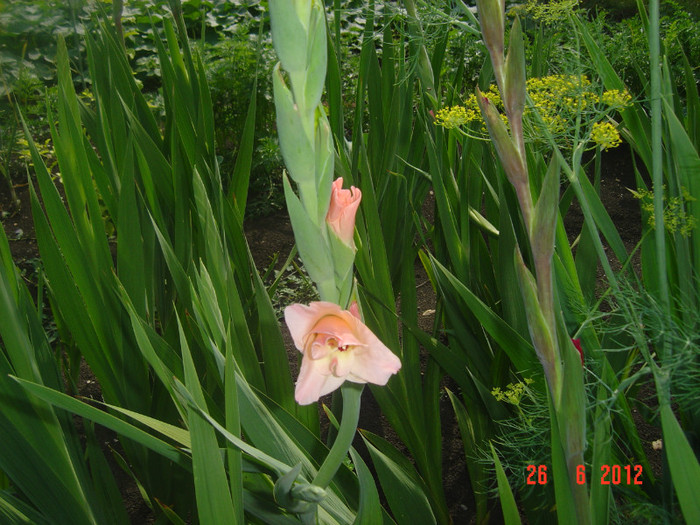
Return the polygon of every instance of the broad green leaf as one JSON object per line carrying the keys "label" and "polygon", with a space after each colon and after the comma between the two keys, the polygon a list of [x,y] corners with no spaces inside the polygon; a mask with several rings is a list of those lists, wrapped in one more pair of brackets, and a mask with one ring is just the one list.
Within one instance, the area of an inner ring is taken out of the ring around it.
{"label": "broad green leaf", "polygon": [[533,256],[538,260],[550,261],[555,247],[555,237],[558,213],[560,171],[557,157],[553,156],[544,178],[542,186],[535,208],[530,235]]}
{"label": "broad green leaf", "polygon": [[24,502],[14,497],[6,491],[0,492],[0,522],[14,525],[50,525],[51,522],[33,509]]}
{"label": "broad green leaf", "polygon": [[[234,513],[223,458],[220,453],[218,443],[214,429],[193,409],[188,407],[188,423],[192,444],[192,463],[198,514],[201,523],[236,523],[238,514]],[[180,345],[182,350],[185,385],[199,407],[205,406],[204,396],[184,332],[178,320],[180,336]]]}
{"label": "broad green leaf", "polygon": [[[317,467],[312,461],[307,451],[300,448],[295,441],[262,402],[247,382],[237,375],[237,382],[242,426],[245,434],[253,445],[265,454],[275,458],[286,467],[280,469],[280,473],[287,473],[292,467],[301,461],[302,465],[301,475],[309,481],[315,477]],[[342,501],[337,493],[330,491],[320,506],[340,522],[354,520],[354,514]],[[224,435],[221,428],[216,428]]]}
{"label": "broad green leaf", "polygon": [[449,389],[445,389],[450,399],[457,421],[464,449],[466,463],[474,493],[476,508],[477,521],[485,519],[487,514],[488,498],[481,488],[486,486],[488,476],[484,465],[478,460],[473,460],[474,452],[490,429],[487,420],[490,416],[480,406],[471,406],[468,411],[464,404]]}
{"label": "broad green leaf", "polygon": [[321,2],[315,0],[311,5],[311,15],[309,21],[305,45],[300,46],[299,34],[293,41],[297,49],[297,54],[304,54],[306,61],[304,75],[304,92],[294,95],[302,100],[304,105],[309,109],[315,109],[320,103],[326,78],[327,62],[327,37],[325,11]]}
{"label": "broad green leaf", "polygon": [[[700,156],[696,147],[692,142],[687,132],[671,107],[668,102],[664,101],[664,111],[669,131],[667,139],[671,150],[672,161],[677,171],[678,181],[692,198],[687,200],[684,204],[686,211],[690,217],[694,217],[696,224],[700,224],[700,204],[696,201],[700,193]],[[696,229],[692,235],[693,241],[691,245],[692,252],[693,268],[696,275],[700,270],[700,243]],[[685,268],[687,274],[691,268]]]}
{"label": "broad green leaf", "polygon": [[407,458],[381,438],[367,431],[361,431],[361,435],[371,455],[380,480],[383,491],[387,498],[390,507],[399,525],[420,523],[426,525],[437,523],[426,494],[427,489],[424,482],[419,476]]}
{"label": "broad green leaf", "polygon": [[496,470],[500,501],[505,523],[507,525],[521,525],[521,520],[514,497],[499,458],[494,448],[492,443],[490,443],[491,450]]}
{"label": "broad green leaf", "polygon": [[[300,43],[305,44],[307,33],[305,25],[309,23],[306,17],[301,18],[296,6],[301,5],[297,2],[291,2],[284,0],[271,0],[270,5],[270,12],[272,39],[276,51],[285,69],[291,73],[302,72],[307,65],[305,53],[300,51]],[[303,12],[308,16],[310,8],[309,4]]]}
{"label": "broad green leaf", "polygon": [[355,450],[352,447],[349,452],[356,470],[358,477],[360,489],[360,496],[358,513],[354,523],[358,525],[362,524],[373,525],[383,524],[381,516],[383,510],[380,504],[379,496],[374,479],[366,464]]}
{"label": "broad green leaf", "polygon": [[[594,433],[593,438],[592,473],[600,473],[602,465],[611,465],[612,427],[610,414],[602,405],[593,410],[593,423]],[[594,523],[609,523],[609,507],[612,487],[593,482],[590,485],[590,511]],[[607,394],[607,385],[601,383],[597,389],[597,399],[599,403],[603,402]]]}
{"label": "broad green leaf", "polygon": [[491,337],[496,341],[512,360],[517,370],[532,370],[538,367],[532,345],[516,332],[481,300],[453,275],[438,261],[431,255],[431,263],[441,288],[457,294],[465,303]]}
{"label": "broad green leaf", "polygon": [[129,523],[124,501],[109,464],[106,459],[96,436],[94,426],[87,421],[83,426],[87,436],[86,459],[90,469],[93,492],[96,501],[99,501],[99,507],[96,513],[97,519],[100,523],[117,525]]}
{"label": "broad green leaf", "polygon": [[288,180],[284,176],[284,189],[288,209],[300,255],[310,276],[319,286],[334,282],[333,265],[329,255],[330,251],[322,228],[315,224],[307,213],[298,197],[294,193]]}
{"label": "broad green leaf", "polygon": [[57,407],[91,420],[108,428],[127,438],[137,442],[178,464],[186,468],[190,467],[189,462],[178,449],[124,421],[108,413],[93,407],[77,399],[44,386],[15,377],[14,379],[25,389],[37,397]]}
{"label": "broad green leaf", "polygon": [[[240,414],[235,373],[235,362],[231,344],[226,344],[224,379],[225,425],[226,430],[235,436],[240,437],[241,433]],[[244,513],[242,461],[241,451],[227,442],[227,467],[234,511],[238,523],[245,523]],[[227,333],[227,342],[232,337]]]}
{"label": "broad green leaf", "polygon": [[505,63],[504,96],[504,102],[511,118],[516,115],[522,115],[526,97],[526,68],[523,38],[520,21],[518,17],[516,17],[511,29],[509,36],[508,50]]}
{"label": "broad green leaf", "polygon": [[278,134],[280,141],[280,148],[282,152],[287,170],[291,178],[297,183],[314,182],[314,177],[313,139],[306,134],[311,132],[306,130],[304,118],[295,102],[293,95],[283,78],[278,65],[273,72],[273,83],[277,120]]}
{"label": "broad green leaf", "polygon": [[587,176],[580,174],[576,178],[580,185],[584,198],[594,220],[599,229],[611,247],[618,260],[622,263],[626,262],[628,255],[626,249],[618,231],[604,207],[598,195]]}
{"label": "broad green leaf", "polygon": [[700,523],[700,499],[698,499],[696,487],[700,486],[700,464],[672,410],[668,403],[661,406],[661,419],[664,441],[664,445],[673,483],[683,515],[687,524]]}
{"label": "broad green leaf", "polygon": [[22,495],[45,520],[90,525],[97,523],[87,488],[87,471],[77,448],[77,442],[70,443],[75,436],[65,434],[54,412],[43,403],[30,396],[13,381],[12,368],[0,351],[0,441],[3,445],[0,455],[0,470],[7,476]]}
{"label": "broad green leaf", "polygon": [[252,85],[248,110],[240,142],[240,146],[237,155],[229,188],[229,195],[233,200],[238,210],[241,217],[245,216],[246,205],[254,151],[255,125],[257,101],[257,76]]}
{"label": "broad green leaf", "polygon": [[556,514],[559,523],[577,523],[576,510],[574,499],[569,482],[568,471],[566,460],[564,439],[561,435],[557,418],[550,393],[547,395],[550,417],[552,461],[552,470],[549,478],[553,480],[556,502]]}

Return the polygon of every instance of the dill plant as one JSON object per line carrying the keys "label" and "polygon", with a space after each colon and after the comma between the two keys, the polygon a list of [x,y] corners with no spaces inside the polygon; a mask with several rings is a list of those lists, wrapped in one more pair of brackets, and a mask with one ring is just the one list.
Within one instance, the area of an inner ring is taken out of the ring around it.
{"label": "dill plant", "polygon": [[[620,311],[619,315],[623,317],[622,331],[630,336],[637,335],[647,341],[650,348],[657,348],[662,341],[666,341],[673,349],[673,353],[664,361],[663,366],[669,373],[671,380],[671,394],[682,414],[696,424],[687,427],[698,444],[698,428],[697,424],[700,420],[700,399],[697,394],[700,390],[700,334],[697,329],[700,324],[700,312],[692,308],[683,308],[683,320],[662,315],[662,306],[654,296],[644,289],[635,289],[628,283],[623,282],[617,300],[626,304],[628,308]],[[686,294],[679,291],[676,301],[686,302]],[[700,285],[697,281],[687,285],[696,288]]]}
{"label": "dill plant", "polygon": [[[587,387],[590,404],[595,403],[617,419],[616,429],[625,426],[620,419],[629,417],[618,400],[622,394],[628,399],[637,399],[637,406],[646,421],[660,427],[660,405],[647,405],[638,396],[640,388],[652,380],[652,367],[660,365],[669,378],[671,398],[675,405],[675,411],[684,424],[685,434],[698,453],[698,424],[700,412],[700,400],[697,394],[700,389],[700,338],[696,327],[700,324],[700,313],[689,308],[684,319],[675,319],[663,314],[663,307],[655,297],[645,289],[635,285],[632,280],[620,278],[616,292],[606,298],[610,312],[589,314],[588,321],[601,337],[601,351],[605,352],[612,364],[617,363],[618,388],[609,391],[607,398],[597,402],[590,397],[594,385],[603,384],[598,376],[600,371],[593,362],[588,374],[590,381]],[[645,481],[640,490],[634,491],[623,485],[613,486],[614,503],[611,507],[610,524],[637,523],[641,524],[678,523],[683,521],[678,508],[665,508],[658,489],[661,478],[649,483],[646,472],[651,467],[644,451],[635,449],[635,444],[625,441],[613,430],[613,449],[619,463],[642,464],[645,472]],[[661,362],[656,350],[662,343],[670,345],[675,351]],[[627,424],[636,426],[636,422],[630,419]],[[662,448],[668,446],[664,437]],[[696,282],[692,284],[696,289],[700,284]],[[647,348],[640,348],[641,341]]]}
{"label": "dill plant", "polygon": [[[526,500],[529,495],[540,494],[545,487],[538,485],[529,486],[523,483],[528,465],[551,465],[551,445],[549,435],[550,418],[545,395],[530,386],[534,380],[530,378],[525,378],[510,383],[504,387],[494,387],[490,393],[497,402],[510,406],[512,416],[496,421],[497,430],[491,442],[501,458],[503,467],[509,478],[510,486],[527,487],[521,494]],[[476,447],[474,455],[477,461],[483,464],[489,474],[488,479],[496,480],[496,470],[489,447]],[[482,487],[481,490],[487,490],[498,498],[498,490],[494,484],[491,488]]]}
{"label": "dill plant", "polygon": [[[604,90],[585,75],[550,75],[543,77],[527,78],[526,86],[532,105],[527,107],[523,116],[525,141],[548,150],[547,135],[551,135],[561,150],[569,150],[576,142],[576,122],[580,117],[581,127],[579,134],[594,148],[607,149],[617,147],[622,141],[613,115],[631,105],[632,97],[626,90]],[[488,140],[487,129],[479,110],[475,93],[471,94],[460,104],[441,108],[435,115],[435,124],[448,129],[456,129],[469,137]],[[497,86],[492,84],[483,94],[501,111],[500,116],[508,124],[503,108],[503,102]]]}
{"label": "dill plant", "polygon": [[[680,187],[680,195],[676,196],[667,196],[667,190],[666,185],[663,185],[661,190],[664,194],[663,199],[664,203],[663,220],[663,224],[668,233],[672,234],[677,233],[684,237],[689,237],[697,226],[696,217],[687,212],[687,207],[689,203],[697,200],[689,191],[686,187]],[[630,190],[634,197],[640,201],[642,211],[646,217],[647,223],[652,229],[656,227],[656,222],[654,212],[654,192],[641,187],[638,191]]]}

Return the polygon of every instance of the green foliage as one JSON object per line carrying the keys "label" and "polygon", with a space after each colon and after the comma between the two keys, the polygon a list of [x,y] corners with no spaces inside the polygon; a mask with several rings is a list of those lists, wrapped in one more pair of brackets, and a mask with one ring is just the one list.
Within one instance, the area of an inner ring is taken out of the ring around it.
{"label": "green foliage", "polygon": [[280,270],[274,270],[274,280],[270,283],[269,292],[272,299],[272,303],[278,318],[281,321],[283,317],[283,311],[286,306],[296,303],[307,304],[313,301],[319,300],[318,294],[315,289],[305,269],[296,261],[292,259],[291,263]]}
{"label": "green foliage", "polygon": [[[281,163],[277,147],[272,137],[274,130],[274,110],[271,100],[270,74],[272,59],[269,36],[257,41],[258,28],[266,24],[266,14],[259,2],[249,2],[245,5],[235,5],[228,2],[190,2],[183,2],[183,18],[190,35],[203,39],[204,57],[215,110],[216,142],[221,153],[220,168],[227,187],[237,159],[250,92],[256,82],[258,96],[256,153],[251,180],[251,204],[249,216],[266,215],[281,208]],[[96,29],[95,15],[108,6],[85,2],[73,11],[46,3],[17,2],[6,6],[1,15],[6,23],[17,30],[0,37],[0,49],[7,58],[0,73],[5,94],[11,93],[28,123],[30,130],[44,149],[42,156],[50,153],[51,147],[45,113],[44,85],[52,85],[55,79],[54,63],[45,59],[55,54],[55,34],[62,34],[68,38],[69,45],[77,43],[79,47],[69,56],[81,74],[76,80],[89,79],[84,46],[77,36]],[[121,17],[126,47],[135,76],[149,93],[149,101],[164,117],[162,96],[153,91],[161,83],[161,72],[154,38],[164,38],[160,23],[169,13],[167,0],[156,2],[127,2]],[[8,179],[22,175],[21,163],[29,157],[26,145],[12,129],[17,127],[17,119],[12,106],[4,96],[0,106],[0,120],[5,128],[2,138],[3,172]],[[56,89],[50,88],[50,99],[55,101]],[[55,159],[48,162],[49,167],[55,164]]]}
{"label": "green foliage", "polygon": [[20,101],[29,86],[36,86],[39,82],[55,81],[55,64],[53,58],[56,54],[56,39],[60,34],[70,42],[69,52],[72,59],[78,59],[84,52],[84,48],[79,37],[84,31],[81,20],[85,18],[91,10],[86,1],[74,2],[39,2],[31,0],[20,0],[12,2],[3,2],[0,6],[0,27],[4,28],[0,36],[0,54],[2,65],[0,72],[0,94],[4,98],[10,92],[16,92]]}
{"label": "green foliage", "polygon": [[[0,39],[0,55],[3,59],[2,80],[0,84],[0,95],[26,90],[28,83],[55,81],[56,70],[53,58],[56,53],[56,39],[60,35],[66,39],[70,58],[81,78],[87,79],[86,52],[82,36],[97,29],[95,15],[111,13],[111,0],[79,0],[68,2],[38,2],[34,0],[4,1],[0,8],[0,24],[4,29]],[[190,37],[214,42],[249,30],[265,20],[264,3],[259,0],[249,0],[243,3],[235,3],[217,0],[184,0],[181,4],[184,24]],[[161,22],[170,15],[168,0],[130,0],[123,3],[122,22],[125,43],[137,76],[148,85],[152,86],[159,74],[154,38],[163,38]]]}
{"label": "green foliage", "polygon": [[[591,23],[599,26],[599,36],[603,51],[610,60],[612,65],[633,93],[640,95],[646,92],[648,79],[649,61],[646,38],[642,20],[638,15],[616,23],[607,22],[604,15],[599,15],[598,19]],[[660,20],[660,36],[663,49],[671,67],[674,88],[684,94],[682,54],[692,63],[700,62],[700,36],[697,31],[698,19],[693,17],[675,2],[664,2],[668,10]],[[700,72],[695,70],[696,81],[700,79]]]}
{"label": "green foliage", "polygon": [[229,185],[240,150],[242,135],[248,109],[248,96],[255,90],[257,101],[255,126],[256,132],[254,161],[252,166],[246,219],[268,215],[282,209],[284,203],[281,183],[282,161],[275,133],[275,115],[272,100],[271,72],[274,61],[270,36],[261,39],[241,29],[231,37],[206,46],[204,59],[206,64],[207,79],[210,87],[214,110],[216,143],[221,156],[220,167],[225,188]]}
{"label": "green foliage", "polygon": [[[660,26],[664,51],[662,127],[666,155],[658,194],[639,176],[636,192],[643,213],[642,270],[637,271],[580,159],[590,139],[603,149],[625,138],[651,169],[648,69],[646,19],[640,15],[618,21],[602,13],[590,19],[570,1],[530,3],[521,10],[531,79],[523,155],[530,170],[528,192],[538,207],[536,237],[482,127],[473,90],[478,83],[493,104],[503,107],[475,20],[463,2],[359,2],[326,2],[330,33],[326,112],[333,132],[334,173],[364,192],[356,224],[358,299],[368,326],[401,356],[403,369],[388,385],[372,391],[402,448],[364,431],[375,473],[353,449],[328,488],[318,517],[323,523],[392,522],[450,522],[443,477],[441,388],[447,375],[480,523],[497,505],[487,483],[498,478],[501,499],[514,522],[517,514],[508,484],[530,523],[571,512],[563,476],[547,488],[523,484],[526,465],[551,465],[550,473],[566,471],[567,422],[552,404],[533,346],[515,270],[535,285],[537,259],[528,248],[554,236],[552,266],[557,332],[567,390],[583,375],[586,425],[584,464],[594,472],[604,464],[644,464],[644,486],[609,489],[588,481],[595,523],[678,521],[697,517],[699,408],[698,259],[700,103],[695,95],[700,48],[695,19],[675,2],[666,2]],[[2,87],[18,105],[0,104],[2,167],[8,181],[24,179],[23,161],[33,164],[39,191],[31,193],[42,262],[25,261],[22,274],[12,263],[7,240],[0,241],[0,379],[0,431],[12,445],[0,450],[0,521],[124,523],[124,509],[89,423],[78,429],[64,409],[114,429],[120,436],[126,464],[160,521],[299,522],[288,494],[305,491],[326,457],[315,406],[307,410],[292,403],[293,384],[279,326],[282,309],[291,302],[307,303],[318,297],[305,270],[293,261],[264,279],[254,267],[242,231],[242,221],[282,206],[282,166],[269,79],[274,58],[268,37],[267,2],[183,1],[177,36],[165,1],[127,1],[123,13],[125,50],[114,32],[96,23],[110,3],[41,3],[19,0],[1,7]],[[662,480],[654,478],[632,416],[632,406],[661,424],[670,467]],[[102,411],[66,395],[60,372],[76,377],[75,355],[82,355],[95,373],[111,411]],[[421,262],[436,295],[435,324],[427,333],[419,329],[415,266]],[[574,198],[584,215],[584,226],[573,251],[562,224]],[[641,383],[654,376],[660,409],[647,412],[636,400]],[[653,242],[654,217],[663,217],[666,269],[662,271]],[[59,53],[60,76],[53,78],[56,33],[66,35]],[[583,369],[568,337],[581,337],[586,359]],[[23,277],[39,287],[37,305],[22,284]],[[659,279],[669,281],[670,303],[660,300]],[[70,345],[71,359],[58,360],[55,344]],[[551,183],[562,168],[566,177],[562,194]],[[16,108],[25,116],[27,139],[19,139],[21,124]],[[516,269],[513,254],[517,246],[524,256]],[[379,484],[389,509],[380,508]],[[664,496],[674,488],[680,504]],[[55,319],[47,318],[47,293]],[[600,263],[606,283],[595,275]]]}
{"label": "green foliage", "polygon": [[[528,506],[532,505],[546,513],[553,503],[553,492],[545,487],[537,485],[523,487],[523,476],[529,474],[528,465],[546,465],[551,474],[551,446],[547,429],[549,422],[549,416],[546,399],[542,393],[529,387],[532,381],[527,378],[522,382],[510,383],[503,393],[498,386],[491,391],[496,400],[513,406],[508,416],[495,422],[498,432],[492,439],[492,444],[498,452],[508,477],[509,483],[512,487],[516,487]],[[497,472],[488,443],[483,443],[474,452],[474,460],[483,464],[491,483],[482,490],[490,489],[493,493],[496,488],[494,482]]]}
{"label": "green foliage", "polygon": [[[584,57],[584,63],[579,63],[582,57],[577,51],[581,44],[577,40],[577,34],[570,22],[570,16],[574,14],[581,17],[589,30],[595,37],[605,55],[633,96],[642,97],[647,96],[649,63],[647,39],[643,20],[637,11],[634,2],[630,2],[633,9],[622,19],[611,16],[603,5],[590,6],[584,2],[580,5],[587,7],[588,11],[575,6],[571,7],[572,2],[564,1],[546,3],[536,0],[532,0],[516,10],[525,19],[524,24],[529,36],[528,61],[535,66],[535,75],[542,76],[549,74],[570,74],[576,71],[586,74],[595,69],[594,65]],[[700,62],[700,36],[697,31],[698,18],[676,1],[663,2],[663,10],[660,22],[660,35],[663,49],[671,68],[674,88],[683,94],[686,90],[683,80],[683,54],[694,64]],[[695,79],[700,81],[700,74],[696,68]],[[618,6],[620,2],[613,2],[609,7]]]}
{"label": "green foliage", "polygon": [[[548,75],[550,76],[529,78],[526,83],[527,93],[533,104],[524,111],[524,126],[525,140],[536,145],[546,152],[550,146],[548,142],[552,136],[562,150],[568,150],[583,136],[589,139],[592,147],[598,146],[604,149],[615,148],[622,142],[612,117],[632,104],[628,91],[612,90],[603,91],[599,81],[594,84],[587,76],[564,75]],[[485,124],[478,107],[476,95],[472,93],[466,99],[463,106],[459,105],[442,108],[435,115],[435,124],[448,129],[458,129],[467,136],[489,140]],[[503,108],[502,97],[494,83],[483,95],[502,112]],[[508,124],[507,117],[501,112],[502,119]]]}
{"label": "green foliage", "polygon": [[[684,237],[689,237],[697,226],[695,216],[690,215],[686,212],[687,204],[697,199],[690,194],[686,188],[682,187],[680,196],[672,197],[668,199],[664,195],[663,225],[670,234],[677,233]],[[640,200],[641,209],[647,217],[647,222],[650,228],[654,229],[656,225],[654,213],[653,193],[645,189],[641,189],[637,191],[630,190],[636,199]],[[665,185],[661,190],[666,192]]]}

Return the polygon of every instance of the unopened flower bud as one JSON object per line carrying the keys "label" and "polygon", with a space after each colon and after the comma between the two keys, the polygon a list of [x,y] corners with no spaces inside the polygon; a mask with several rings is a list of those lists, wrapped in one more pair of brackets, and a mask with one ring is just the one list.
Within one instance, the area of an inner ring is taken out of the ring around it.
{"label": "unopened flower bud", "polygon": [[508,51],[505,68],[504,95],[503,99],[507,114],[510,119],[520,119],[523,113],[526,96],[526,72],[524,46],[520,22],[518,18],[516,18],[510,33]]}
{"label": "unopened flower bud", "polygon": [[511,183],[517,187],[523,183],[527,183],[527,173],[524,164],[515,144],[509,134],[505,124],[501,118],[498,111],[490,100],[477,88],[476,98],[487,126],[492,140],[503,165],[507,176]]}
{"label": "unopened flower bud", "polygon": [[504,50],[504,22],[505,0],[477,0],[477,6],[483,39],[491,57],[497,80],[503,77],[502,69]]}

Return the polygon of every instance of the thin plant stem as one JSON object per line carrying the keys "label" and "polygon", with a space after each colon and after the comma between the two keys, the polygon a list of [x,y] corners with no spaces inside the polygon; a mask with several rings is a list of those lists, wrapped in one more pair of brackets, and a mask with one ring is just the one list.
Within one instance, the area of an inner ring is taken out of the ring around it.
{"label": "thin plant stem", "polygon": [[[654,192],[655,242],[655,249],[659,298],[663,311],[668,315],[670,304],[667,277],[667,267],[665,241],[663,188],[662,120],[660,63],[659,19],[659,0],[649,0],[649,37],[651,96],[651,135],[652,157],[652,176]],[[660,343],[661,356],[665,357],[670,348],[663,339]]]}
{"label": "thin plant stem", "polygon": [[341,388],[343,399],[343,403],[342,418],[336,439],[329,453],[314,479],[312,484],[325,489],[330,483],[338,469],[345,459],[349,450],[355,435],[359,418],[361,399],[364,384],[360,384],[346,381]]}
{"label": "thin plant stem", "polygon": [[[324,489],[328,487],[336,473],[347,456],[356,432],[359,419],[361,400],[364,384],[360,384],[346,381],[341,387],[343,403],[342,417],[336,438],[332,447],[312,482],[313,485]],[[299,516],[305,525],[317,523],[317,506]]]}

